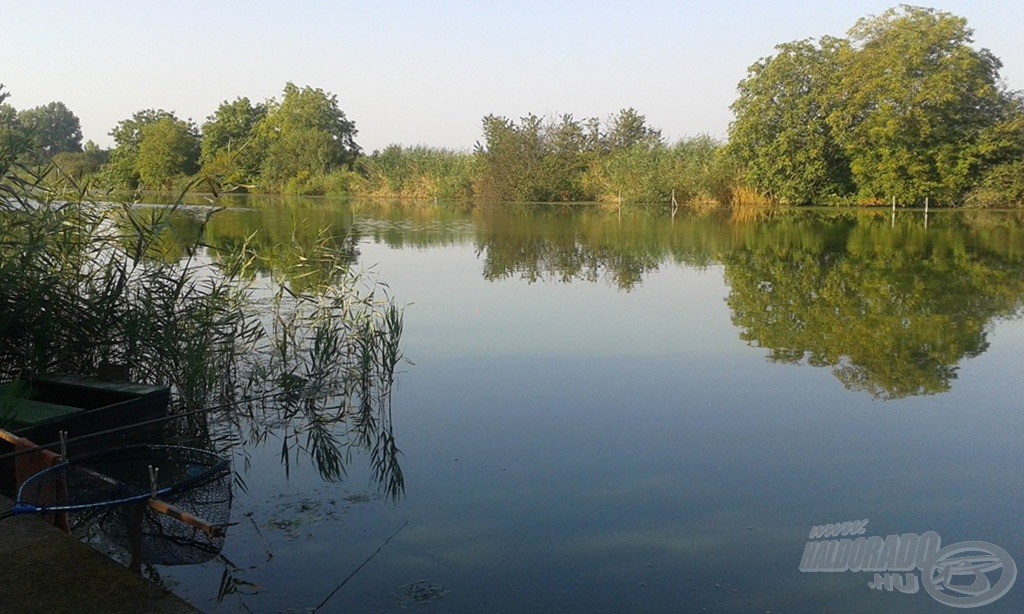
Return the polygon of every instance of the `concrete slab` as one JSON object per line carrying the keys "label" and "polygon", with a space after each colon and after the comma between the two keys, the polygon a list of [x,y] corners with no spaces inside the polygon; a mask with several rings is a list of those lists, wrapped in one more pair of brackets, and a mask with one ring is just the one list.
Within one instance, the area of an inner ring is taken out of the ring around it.
{"label": "concrete slab", "polygon": [[[36,517],[20,516],[0,520],[0,612],[11,614],[46,612],[50,614],[65,613],[102,612],[108,614],[135,614],[140,612],[178,614],[191,614],[199,611],[168,591],[149,582],[102,554]],[[0,511],[9,510],[13,502],[0,496]]]}

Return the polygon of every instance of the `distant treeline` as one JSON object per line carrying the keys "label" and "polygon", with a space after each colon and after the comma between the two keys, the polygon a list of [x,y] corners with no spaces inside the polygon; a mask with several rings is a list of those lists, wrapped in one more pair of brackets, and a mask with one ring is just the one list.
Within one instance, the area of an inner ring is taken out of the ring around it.
{"label": "distant treeline", "polygon": [[[21,156],[26,163],[41,165],[52,159],[54,177],[68,177],[79,183],[87,179],[105,188],[165,190],[187,188],[250,192],[457,201],[584,201],[667,202],[675,192],[678,202],[728,202],[735,172],[721,154],[721,143],[705,135],[668,145],[637,111],[628,108],[603,122],[595,118],[576,120],[569,114],[550,121],[532,114],[517,121],[491,115],[483,119],[484,140],[471,152],[393,145],[365,156],[355,140],[357,129],[338,106],[336,96],[310,87],[301,88],[288,83],[281,99],[255,104],[245,97],[225,102],[200,127],[165,110],[145,109],[122,121],[111,131],[115,146],[107,152],[90,142],[83,147],[78,119],[61,103],[53,103],[47,108],[18,112],[8,105],[0,106],[0,143],[8,143],[7,151],[27,151]],[[50,108],[62,113],[43,122],[32,119]],[[40,131],[39,124],[58,128]]]}
{"label": "distant treeline", "polygon": [[607,119],[527,116],[517,119],[491,115],[483,118],[482,139],[471,152],[395,145],[366,155],[356,142],[357,128],[339,107],[336,94],[287,83],[280,98],[254,104],[247,97],[224,102],[200,125],[164,110],[145,109],[122,121],[111,131],[115,146],[106,151],[89,142],[82,146],[79,120],[60,102],[20,111],[3,102],[7,96],[0,85],[0,158],[19,154],[20,163],[38,168],[53,160],[51,176],[91,182],[112,189],[184,189],[468,201],[668,203],[760,203],[850,205],[877,204],[967,206],[1018,206],[1024,204],[1024,97],[1004,86],[998,73],[1002,63],[988,50],[976,50],[966,20],[944,12],[905,5],[858,21],[845,38],[810,39],[778,45],[776,55],[756,61],[741,84],[727,143],[703,135],[670,143],[634,109],[624,109]]}

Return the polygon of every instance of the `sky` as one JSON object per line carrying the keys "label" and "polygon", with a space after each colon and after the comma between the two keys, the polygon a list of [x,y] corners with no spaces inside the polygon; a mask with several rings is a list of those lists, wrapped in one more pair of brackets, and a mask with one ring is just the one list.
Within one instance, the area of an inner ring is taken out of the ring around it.
{"label": "sky", "polygon": [[[528,114],[605,118],[633,106],[670,141],[701,134],[725,137],[738,84],[748,67],[780,43],[823,35],[842,36],[863,16],[881,13],[898,2],[781,0],[735,1],[559,1],[346,1],[180,0],[176,2],[52,0],[46,3],[0,0],[4,34],[0,39],[0,81],[11,95],[7,102],[20,110],[60,100],[81,119],[84,138],[109,148],[111,128],[140,109],[161,108],[201,124],[222,102],[245,96],[255,102],[279,97],[287,81],[337,94],[339,106],[359,131],[356,141],[368,152],[396,143],[470,150],[481,137],[481,121],[488,113],[516,119]],[[1011,89],[1024,89],[1024,2],[987,0],[935,1],[926,5],[966,18],[975,33],[975,46],[987,48],[1003,61],[1002,76]]]}

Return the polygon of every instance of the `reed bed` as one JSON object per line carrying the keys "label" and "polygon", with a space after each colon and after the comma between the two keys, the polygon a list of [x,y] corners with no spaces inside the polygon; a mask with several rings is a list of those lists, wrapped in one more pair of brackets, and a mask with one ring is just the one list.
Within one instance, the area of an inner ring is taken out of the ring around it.
{"label": "reed bed", "polygon": [[204,244],[205,224],[217,213],[216,198],[205,208],[187,207],[188,214],[200,217],[200,230],[189,243],[174,235],[174,217],[184,214],[184,206],[153,207],[105,202],[54,166],[31,169],[17,164],[17,156],[0,146],[0,379],[31,378],[34,374],[61,372],[95,375],[115,370],[135,381],[171,386],[174,411],[183,417],[172,423],[174,435],[233,450],[247,460],[247,444],[279,440],[286,471],[298,457],[309,456],[325,479],[341,479],[354,450],[368,454],[380,487],[391,497],[401,496],[404,485],[391,426],[390,392],[401,356],[402,311],[377,282],[352,269],[350,255],[337,247],[338,241],[326,236],[286,268],[263,262],[248,240],[225,251]]}

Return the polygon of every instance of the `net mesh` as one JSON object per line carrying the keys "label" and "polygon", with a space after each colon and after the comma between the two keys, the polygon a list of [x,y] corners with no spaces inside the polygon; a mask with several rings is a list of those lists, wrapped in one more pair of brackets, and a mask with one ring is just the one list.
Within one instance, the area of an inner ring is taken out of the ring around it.
{"label": "net mesh", "polygon": [[[192,564],[206,561],[219,553],[224,543],[224,531],[230,516],[232,475],[229,462],[208,451],[180,446],[140,445],[125,447],[74,459],[38,474],[24,483],[19,493],[18,504],[36,508],[39,512],[60,511],[79,512],[76,524],[95,524],[109,541],[131,552],[133,534],[141,537],[141,562],[162,565]],[[151,475],[155,475],[157,488],[153,491]]]}
{"label": "net mesh", "polygon": [[186,490],[169,493],[161,496],[158,501],[172,505],[178,510],[198,519],[218,530],[210,532],[150,506],[118,506],[107,509],[99,523],[100,529],[108,539],[127,550],[131,550],[131,531],[133,515],[141,512],[141,556],[144,563],[167,565],[195,564],[207,561],[220,553],[224,542],[224,530],[229,520],[231,497],[230,483],[231,473],[226,466],[222,471],[212,472],[209,477]]}

